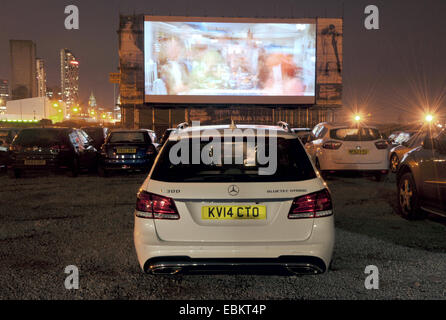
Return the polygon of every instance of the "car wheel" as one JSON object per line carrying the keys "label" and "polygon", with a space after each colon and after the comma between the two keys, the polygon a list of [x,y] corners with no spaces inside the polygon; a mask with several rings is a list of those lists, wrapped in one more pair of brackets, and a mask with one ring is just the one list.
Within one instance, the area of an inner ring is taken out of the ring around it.
{"label": "car wheel", "polygon": [[18,169],[8,169],[7,172],[9,177],[12,178],[20,178],[22,174],[22,171]]}
{"label": "car wheel", "polygon": [[99,165],[98,168],[98,175],[101,177],[107,177],[108,175],[108,171],[101,165]]}
{"label": "car wheel", "polygon": [[399,163],[399,159],[397,155],[397,154],[393,153],[395,154],[392,154],[390,161],[390,165],[392,173],[396,173],[396,172],[398,168]]}
{"label": "car wheel", "polygon": [[419,204],[419,200],[415,182],[412,173],[405,173],[400,179],[398,183],[398,203],[400,212],[402,216],[406,219],[411,220],[423,217]]}
{"label": "car wheel", "polygon": [[79,172],[79,163],[77,159],[74,159],[69,169],[68,173],[67,173],[69,177],[77,177]]}

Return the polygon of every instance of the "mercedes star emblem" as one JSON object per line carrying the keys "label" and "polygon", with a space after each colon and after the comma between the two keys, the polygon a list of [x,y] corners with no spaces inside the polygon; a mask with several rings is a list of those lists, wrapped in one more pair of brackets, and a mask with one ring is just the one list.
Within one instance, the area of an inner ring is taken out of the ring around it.
{"label": "mercedes star emblem", "polygon": [[235,185],[230,185],[228,189],[228,191],[229,195],[234,196],[238,195],[239,193],[239,187]]}

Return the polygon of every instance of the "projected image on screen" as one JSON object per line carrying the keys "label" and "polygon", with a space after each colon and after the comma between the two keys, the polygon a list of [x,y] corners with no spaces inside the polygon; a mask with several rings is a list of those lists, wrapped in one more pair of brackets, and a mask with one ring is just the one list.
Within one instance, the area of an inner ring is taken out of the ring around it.
{"label": "projected image on screen", "polygon": [[152,101],[165,102],[172,101],[171,97],[177,97],[175,101],[179,101],[178,96],[189,97],[182,100],[191,102],[190,97],[201,97],[200,101],[204,101],[203,96],[214,96],[213,102],[218,102],[218,97],[266,97],[270,96],[283,97],[315,97],[315,24],[255,23],[210,22],[145,21],[145,93],[148,100],[158,97]]}

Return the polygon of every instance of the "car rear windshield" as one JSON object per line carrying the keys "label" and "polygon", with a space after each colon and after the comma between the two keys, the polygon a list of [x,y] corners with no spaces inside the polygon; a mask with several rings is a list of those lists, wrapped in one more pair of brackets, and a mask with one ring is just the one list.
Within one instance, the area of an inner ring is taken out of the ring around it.
{"label": "car rear windshield", "polygon": [[339,140],[348,141],[372,141],[382,139],[382,137],[378,129],[372,128],[339,128],[335,129],[330,129],[330,138]]}
{"label": "car rear windshield", "polygon": [[147,142],[146,136],[145,136],[144,132],[114,132],[110,134],[109,142],[112,143],[136,143]]}
{"label": "car rear windshield", "polygon": [[[254,160],[259,149],[258,143],[253,144],[248,142],[246,138],[242,141],[225,142],[221,144],[221,150],[219,154],[219,161],[214,161],[210,164],[206,164],[201,160],[192,162],[192,143],[190,138],[184,138],[188,141],[182,145],[189,146],[189,161],[171,161],[170,157],[171,149],[176,145],[177,141],[167,141],[165,146],[152,173],[151,179],[168,182],[269,182],[292,181],[301,181],[315,178],[316,175],[309,159],[301,143],[297,138],[291,139],[277,138],[277,157],[272,157],[269,153],[270,145],[266,139],[264,152],[265,156],[276,163],[276,170],[270,174],[259,174],[259,168],[271,168],[271,164]],[[202,142],[200,145],[200,154],[211,152],[206,146],[210,142]],[[225,154],[225,150],[232,150],[229,155]],[[181,149],[177,154],[181,157]]]}
{"label": "car rear windshield", "polygon": [[87,133],[89,137],[95,141],[99,141],[104,140],[104,129],[102,128],[83,128],[82,130]]}
{"label": "car rear windshield", "polygon": [[33,146],[46,147],[51,146],[58,143],[67,143],[67,137],[66,139],[67,130],[65,129],[58,130],[52,129],[47,129],[42,128],[38,129],[25,129],[20,132],[14,142],[15,145],[28,146]]}

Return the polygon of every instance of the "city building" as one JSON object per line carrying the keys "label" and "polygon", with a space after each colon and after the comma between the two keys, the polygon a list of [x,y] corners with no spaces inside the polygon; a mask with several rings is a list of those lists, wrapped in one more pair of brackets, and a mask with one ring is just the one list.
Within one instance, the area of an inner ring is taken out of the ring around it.
{"label": "city building", "polygon": [[11,96],[12,100],[30,98],[37,96],[36,65],[36,46],[34,42],[29,40],[10,40],[10,53],[11,75],[11,81],[10,85],[11,89]]}
{"label": "city building", "polygon": [[96,98],[95,97],[92,91],[91,94],[89,98],[89,102],[88,103],[90,108],[96,108],[97,106]]}
{"label": "city building", "polygon": [[9,84],[8,80],[0,79],[0,113],[4,113],[6,110],[6,102],[10,100],[9,89]]}
{"label": "city building", "polygon": [[46,77],[45,64],[44,59],[37,58],[36,62],[36,66],[37,86],[37,95],[38,97],[42,97],[46,96],[46,89],[47,91],[46,82]]}
{"label": "city building", "polygon": [[65,48],[60,50],[61,68],[61,85],[62,99],[65,103],[68,110],[78,103],[79,93],[79,62],[76,58],[71,51]]}

